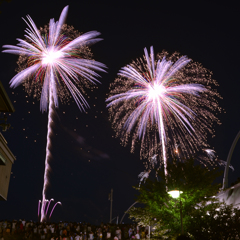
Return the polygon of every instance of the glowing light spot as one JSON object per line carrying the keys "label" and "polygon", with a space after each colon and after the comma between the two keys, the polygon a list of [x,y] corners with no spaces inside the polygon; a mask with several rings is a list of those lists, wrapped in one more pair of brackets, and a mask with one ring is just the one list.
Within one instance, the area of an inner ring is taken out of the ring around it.
{"label": "glowing light spot", "polygon": [[166,90],[164,86],[160,85],[154,83],[154,85],[150,84],[149,83],[148,91],[148,95],[149,101],[155,100],[160,97],[164,97],[164,92],[165,94]]}
{"label": "glowing light spot", "polygon": [[46,53],[43,53],[42,60],[42,64],[45,65],[52,65],[57,63],[55,62],[63,56],[63,54],[59,51],[54,50],[56,49],[49,49],[51,50]]}

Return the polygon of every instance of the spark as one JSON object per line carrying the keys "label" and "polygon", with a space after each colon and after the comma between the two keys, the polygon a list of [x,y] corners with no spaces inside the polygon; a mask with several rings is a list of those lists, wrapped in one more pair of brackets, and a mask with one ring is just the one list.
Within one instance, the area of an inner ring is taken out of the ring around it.
{"label": "spark", "polygon": [[151,171],[149,170],[150,171],[145,171],[140,173],[138,176],[140,179],[139,186],[139,188],[141,184],[144,180],[144,184],[146,181],[146,178],[147,180]]}
{"label": "spark", "polygon": [[[217,159],[217,163],[218,162],[220,166],[222,166],[226,167],[227,163],[227,162],[223,160]],[[231,168],[233,172],[234,170],[234,168],[232,164],[230,164],[229,167],[230,168]]]}
{"label": "spark", "polygon": [[154,167],[157,163],[157,154],[155,154],[155,155],[151,157],[150,163],[152,166],[153,169]]}
{"label": "spark", "polygon": [[[207,155],[211,160],[216,159],[216,161],[220,166],[224,166],[224,168],[227,164],[227,162],[223,160],[217,158],[216,153],[213,149],[204,149],[204,150],[207,154]],[[230,163],[229,168],[233,169],[231,170],[234,171],[234,168]]]}
{"label": "spark", "polygon": [[40,110],[43,112],[48,110],[48,127],[45,166],[43,190],[42,195],[41,221],[44,221],[46,215],[44,210],[46,205],[46,191],[48,183],[48,178],[50,167],[49,163],[51,154],[50,149],[52,130],[54,108],[59,106],[58,97],[61,99],[65,97],[65,93],[69,93],[75,101],[81,111],[85,111],[89,106],[82,93],[78,88],[82,89],[82,85],[95,84],[98,82],[97,77],[101,77],[94,71],[104,71],[105,65],[101,63],[84,57],[86,51],[87,45],[100,41],[102,39],[96,38],[100,33],[95,31],[89,32],[81,35],[74,39],[64,35],[64,22],[67,16],[68,6],[63,9],[58,22],[54,22],[54,18],[50,20],[48,30],[44,29],[38,29],[29,14],[25,21],[28,27],[25,31],[27,40],[17,39],[19,43],[15,46],[11,45],[4,45],[3,48],[7,48],[3,52],[20,55],[19,62],[21,71],[11,79],[10,86],[14,88],[22,84],[31,92],[30,87],[35,86],[36,88],[33,92],[34,97],[39,90],[41,94],[40,103]]}
{"label": "spark", "polygon": [[204,150],[207,154],[210,159],[213,160],[216,156],[216,152],[212,149],[204,149]]}
{"label": "spark", "polygon": [[141,58],[122,68],[119,72],[119,76],[110,86],[110,93],[107,99],[111,122],[117,137],[120,137],[123,145],[126,146],[131,137],[131,151],[134,151],[136,143],[140,141],[141,146],[140,153],[141,157],[150,159],[156,154],[160,156],[159,163],[163,164],[165,175],[167,175],[167,163],[168,151],[174,151],[175,147],[180,143],[183,147],[184,153],[188,156],[195,153],[200,148],[207,146],[207,132],[213,134],[212,126],[214,122],[220,123],[214,113],[221,110],[218,106],[216,98],[221,96],[214,90],[212,90],[211,85],[217,85],[216,81],[211,78],[211,73],[200,64],[194,62],[185,56],[180,56],[177,52],[170,56],[166,51],[158,55],[155,61],[153,47],[150,47],[151,52],[150,57],[146,48],[144,50],[144,59]]}

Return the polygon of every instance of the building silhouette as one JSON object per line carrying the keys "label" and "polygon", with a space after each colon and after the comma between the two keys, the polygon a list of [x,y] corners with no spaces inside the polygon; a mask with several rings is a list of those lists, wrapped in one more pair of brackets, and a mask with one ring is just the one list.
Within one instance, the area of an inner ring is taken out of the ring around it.
{"label": "building silhouette", "polygon": [[9,113],[13,113],[15,110],[3,86],[1,82],[0,83],[0,200],[7,200],[8,191],[9,185],[12,166],[12,165],[16,159],[15,157],[7,145],[7,142],[2,134],[2,132],[6,131],[10,128],[11,124],[7,122],[7,114]]}

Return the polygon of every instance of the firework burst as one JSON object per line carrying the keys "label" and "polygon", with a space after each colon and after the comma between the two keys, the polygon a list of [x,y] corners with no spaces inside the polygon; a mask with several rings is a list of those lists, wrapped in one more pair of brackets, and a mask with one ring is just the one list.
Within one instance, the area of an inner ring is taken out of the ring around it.
{"label": "firework burst", "polygon": [[161,162],[164,166],[165,175],[167,175],[167,157],[170,150],[173,156],[175,147],[181,144],[185,156],[195,153],[197,150],[207,146],[206,139],[208,133],[213,134],[212,126],[214,122],[220,123],[214,113],[220,111],[216,98],[221,96],[210,86],[217,85],[216,81],[211,79],[211,73],[200,64],[194,62],[185,56],[181,56],[177,53],[170,55],[166,52],[157,55],[157,60],[154,59],[154,54],[152,46],[150,57],[145,47],[145,56],[122,68],[119,72],[119,76],[110,86],[110,93],[107,100],[110,116],[110,120],[116,132],[116,136],[121,138],[123,145],[126,145],[131,137],[131,151],[134,151],[136,143],[139,141],[141,146],[140,153],[141,157],[150,159],[156,154]]}
{"label": "firework burst", "polygon": [[74,33],[65,35],[71,32],[68,28],[64,30],[64,25],[68,10],[68,5],[63,10],[60,16],[59,21],[55,22],[54,19],[51,19],[47,28],[38,29],[30,16],[26,16],[28,21],[24,20],[28,26],[26,30],[26,40],[18,39],[17,46],[8,45],[2,46],[7,49],[2,52],[20,55],[18,63],[21,71],[10,80],[11,87],[16,87],[23,83],[30,93],[32,90],[31,86],[35,87],[33,94],[41,93],[40,102],[40,109],[42,112],[48,110],[48,127],[46,153],[44,178],[43,193],[41,212],[41,221],[46,219],[45,203],[46,201],[46,192],[49,180],[48,178],[50,167],[49,163],[51,154],[50,150],[54,108],[59,106],[58,98],[63,99],[67,91],[74,100],[82,112],[89,106],[82,93],[78,87],[84,85],[88,85],[89,82],[94,84],[99,81],[95,78],[100,76],[94,70],[103,71],[105,65],[99,62],[84,57],[89,52],[86,46],[94,43],[102,39],[95,38],[101,33],[94,31],[83,34],[75,38]]}

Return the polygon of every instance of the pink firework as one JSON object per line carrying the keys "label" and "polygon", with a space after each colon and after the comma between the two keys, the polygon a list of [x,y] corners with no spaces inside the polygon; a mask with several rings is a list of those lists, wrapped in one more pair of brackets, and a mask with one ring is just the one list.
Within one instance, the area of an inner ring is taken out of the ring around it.
{"label": "pink firework", "polygon": [[25,21],[28,27],[25,31],[26,33],[26,40],[17,39],[19,43],[15,46],[9,45],[2,46],[7,49],[2,52],[16,54],[27,58],[27,67],[24,69],[11,79],[11,87],[16,87],[30,79],[39,86],[42,86],[41,92],[40,107],[41,111],[49,109],[48,114],[48,127],[45,165],[44,180],[42,196],[41,221],[44,221],[46,214],[44,210],[46,205],[46,193],[48,182],[48,176],[50,168],[49,164],[50,158],[50,148],[53,119],[52,118],[54,107],[59,107],[58,99],[60,90],[64,88],[68,90],[78,106],[80,110],[84,111],[89,105],[78,88],[79,84],[90,82],[94,84],[99,81],[95,78],[100,76],[94,70],[103,71],[105,65],[96,61],[88,59],[84,59],[81,55],[81,49],[90,44],[97,42],[102,39],[95,38],[101,33],[94,31],[83,34],[72,40],[61,32],[68,12],[68,5],[63,10],[60,16],[59,21],[55,22],[54,19],[50,19],[48,34],[42,35],[29,15],[27,16],[28,22]]}

